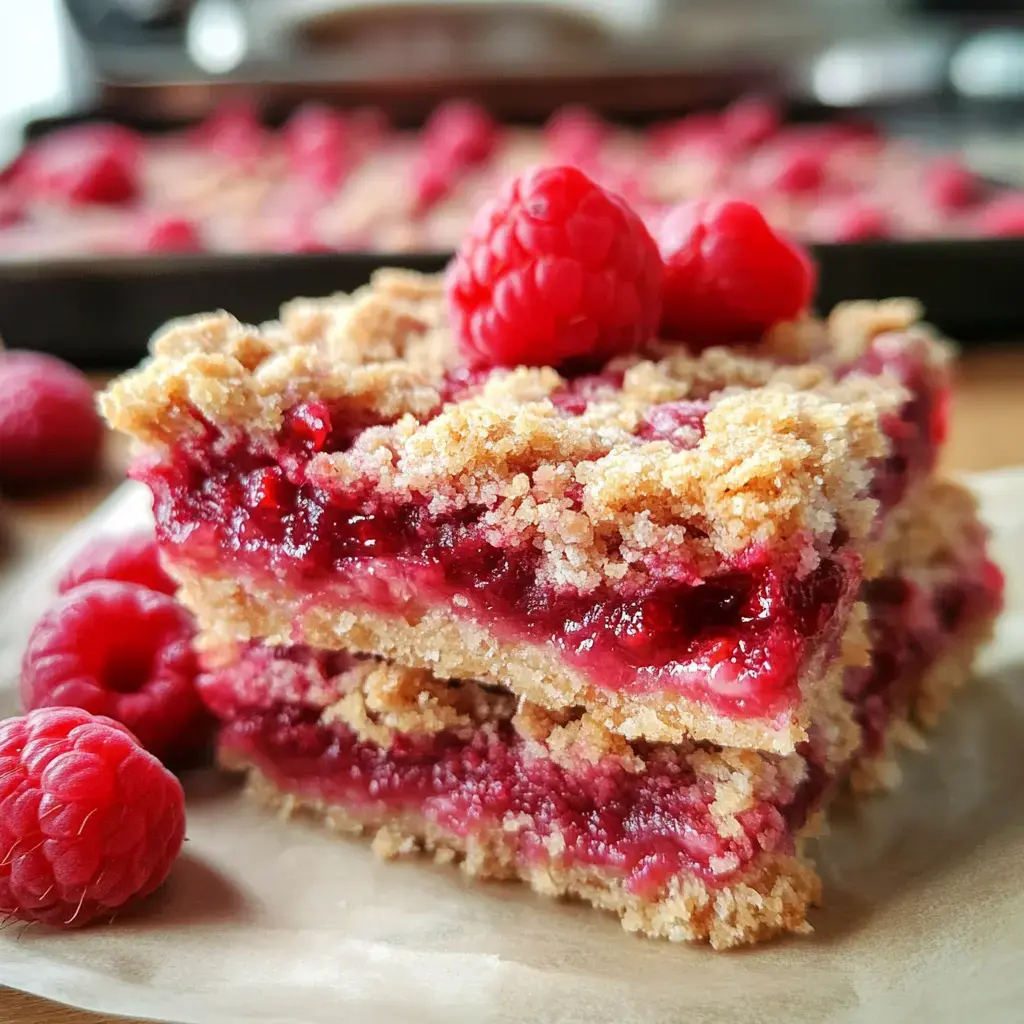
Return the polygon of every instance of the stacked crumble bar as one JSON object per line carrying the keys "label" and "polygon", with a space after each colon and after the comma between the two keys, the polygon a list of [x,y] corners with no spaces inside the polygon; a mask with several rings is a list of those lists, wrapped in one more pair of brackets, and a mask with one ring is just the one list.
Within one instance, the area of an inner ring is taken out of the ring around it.
{"label": "stacked crumble bar", "polygon": [[543,894],[572,894],[618,913],[627,929],[724,947],[805,929],[820,882],[799,847],[809,823],[844,779],[864,788],[893,780],[893,747],[933,720],[965,678],[1001,604],[1001,581],[969,494],[933,472],[945,428],[949,354],[907,301],[841,306],[829,318],[776,325],[754,347],[691,350],[658,342],[580,374],[537,368],[467,370],[461,363],[438,279],[384,270],[360,293],[289,303],[277,322],[251,328],[222,313],[171,324],[153,341],[151,360],[115,383],[102,399],[108,420],[143,443],[137,475],[151,487],[162,552],[203,632],[203,696],[222,722],[220,760],[249,773],[253,792],[287,811],[306,809],[338,829],[375,832],[375,848],[386,856],[425,849],[482,877],[521,877]]}

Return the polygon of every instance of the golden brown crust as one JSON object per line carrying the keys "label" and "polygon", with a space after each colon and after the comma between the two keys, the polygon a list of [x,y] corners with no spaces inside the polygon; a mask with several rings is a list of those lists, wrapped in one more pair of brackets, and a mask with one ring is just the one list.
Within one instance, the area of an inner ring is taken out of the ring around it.
{"label": "golden brown crust", "polygon": [[523,879],[538,893],[554,897],[573,896],[619,915],[624,929],[674,941],[707,941],[717,950],[760,941],[784,932],[808,933],[807,910],[820,899],[820,881],[812,868],[794,855],[764,854],[743,874],[720,887],[712,887],[694,877],[674,877],[665,893],[656,900],[645,900],[628,890],[620,877],[595,867],[566,867],[558,862],[557,848],[546,861],[524,862],[517,858],[514,829],[477,829],[468,839],[450,833],[416,815],[395,816],[377,811],[358,814],[352,810],[282,792],[257,769],[225,754],[226,766],[233,770],[248,770],[249,790],[254,798],[286,818],[304,814],[342,834],[373,833],[373,851],[385,858],[426,852],[442,863],[460,862],[464,872],[477,879]]}
{"label": "golden brown crust", "polygon": [[[114,383],[100,401],[111,424],[150,445],[166,445],[198,427],[193,411],[217,426],[261,436],[279,430],[288,407],[315,396],[384,424],[364,431],[349,451],[320,455],[310,466],[311,481],[326,488],[358,482],[400,502],[427,495],[436,513],[474,503],[487,507],[487,523],[509,543],[528,544],[543,551],[542,572],[555,584],[586,590],[638,570],[638,563],[668,549],[685,551],[696,566],[760,543],[781,546],[812,537],[824,544],[840,522],[855,540],[868,537],[876,505],[867,495],[871,462],[887,450],[878,417],[907,397],[895,380],[840,372],[876,337],[895,347],[916,346],[938,368],[946,359],[945,349],[915,322],[919,310],[901,300],[837,310],[828,321],[780,325],[753,349],[712,348],[696,354],[659,342],[608,364],[624,380],[596,385],[585,411],[571,415],[551,397],[570,384],[551,368],[492,371],[479,388],[443,408],[445,374],[458,363],[457,347],[446,324],[440,279],[399,271],[379,271],[369,286],[351,294],[286,304],[279,322],[248,328],[224,313],[173,323],[154,339],[150,361]],[[638,436],[646,412],[654,405],[683,399],[707,401],[712,407],[693,448]],[[582,489],[582,501],[566,497],[570,487]]]}

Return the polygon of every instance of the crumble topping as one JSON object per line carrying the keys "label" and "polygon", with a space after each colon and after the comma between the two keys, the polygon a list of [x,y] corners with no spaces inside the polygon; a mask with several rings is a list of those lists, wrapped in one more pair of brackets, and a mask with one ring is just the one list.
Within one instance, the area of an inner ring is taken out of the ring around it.
{"label": "crumble topping", "polygon": [[437,679],[425,670],[406,668],[382,661],[371,661],[364,670],[348,674],[343,683],[344,697],[324,708],[321,718],[323,725],[339,722],[351,728],[360,739],[387,746],[401,733],[430,734],[451,730],[463,734],[491,721],[503,721],[512,717],[516,699],[509,693],[485,689],[474,682],[452,683]]}
{"label": "crumble topping", "polygon": [[987,530],[978,518],[978,501],[971,491],[952,480],[937,479],[930,482],[919,500],[908,503],[893,511],[892,524],[886,528],[883,559],[887,576],[908,573],[918,576],[932,565],[945,566],[960,564],[963,553],[982,546],[980,538],[987,537]]}
{"label": "crumble topping", "polygon": [[[280,430],[286,410],[312,398],[340,404],[359,422],[379,422],[362,430],[348,450],[318,454],[308,466],[309,481],[323,489],[360,487],[400,502],[429,495],[433,512],[482,504],[497,542],[535,546],[545,554],[540,574],[555,585],[586,592],[676,548],[697,572],[753,544],[825,542],[840,524],[855,542],[867,537],[877,506],[867,495],[872,461],[886,455],[887,443],[878,421],[909,397],[892,376],[845,371],[878,338],[892,348],[925,346],[930,360],[942,362],[945,349],[914,323],[921,310],[909,300],[845,304],[827,320],[778,325],[753,349],[712,348],[696,353],[655,340],[645,352],[616,358],[587,383],[586,395],[574,405],[564,402],[584,386],[550,368],[496,369],[452,391],[447,383],[460,358],[446,320],[441,277],[384,269],[354,294],[292,301],[283,308],[280,320],[251,328],[222,313],[173,322],[153,340],[151,359],[113,384],[100,400],[109,422],[149,445],[166,446],[202,427],[198,417],[224,430],[242,430],[258,438]],[[703,422],[652,441],[642,434],[648,412],[681,400],[705,404]]]}

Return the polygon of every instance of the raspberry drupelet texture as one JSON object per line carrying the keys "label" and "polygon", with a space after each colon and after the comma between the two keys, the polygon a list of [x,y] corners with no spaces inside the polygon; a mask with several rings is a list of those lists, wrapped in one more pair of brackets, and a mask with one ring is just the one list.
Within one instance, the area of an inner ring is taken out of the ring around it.
{"label": "raspberry drupelet texture", "polygon": [[151,590],[173,595],[177,589],[176,584],[161,566],[156,538],[151,530],[140,530],[122,537],[97,537],[84,547],[65,568],[57,582],[57,591],[63,594],[86,583],[98,580],[113,580],[137,584]]}
{"label": "raspberry drupelet texture", "polygon": [[665,336],[685,340],[691,348],[729,341],[755,339],[775,323],[796,318],[810,304],[816,282],[813,264],[802,250],[774,232],[756,207],[741,200],[697,200],[677,207],[661,224],[660,241],[665,263],[662,328]]}
{"label": "raspberry drupelet texture", "polygon": [[558,365],[579,357],[600,361],[635,348],[653,336],[657,328],[663,267],[656,245],[641,220],[620,197],[601,188],[576,167],[558,166],[537,169],[509,182],[498,200],[481,209],[449,272],[448,292],[453,324],[468,362],[478,365]]}
{"label": "raspberry drupelet texture", "polygon": [[206,738],[207,717],[193,686],[197,668],[193,645],[194,625],[191,615],[171,597],[132,583],[99,580],[74,588],[50,606],[33,629],[22,662],[21,689],[25,709],[71,705],[125,723],[147,749],[168,763],[188,759]]}
{"label": "raspberry drupelet texture", "polygon": [[41,353],[13,350],[0,353],[0,488],[12,490],[36,490],[48,485],[59,485],[83,478],[95,470],[102,447],[103,426],[95,406],[94,392],[84,374],[58,359]]}
{"label": "raspberry drupelet texture", "polygon": [[0,722],[0,895],[0,916],[59,927],[81,927],[96,919],[113,915],[130,901],[150,894],[165,880],[184,840],[184,796],[180,783],[119,724],[77,708],[54,707]]}

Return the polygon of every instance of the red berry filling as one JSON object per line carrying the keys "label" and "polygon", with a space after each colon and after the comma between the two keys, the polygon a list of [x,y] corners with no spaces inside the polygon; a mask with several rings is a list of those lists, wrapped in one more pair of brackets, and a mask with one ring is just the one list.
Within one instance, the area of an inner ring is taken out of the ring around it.
{"label": "red berry filling", "polygon": [[[308,476],[308,463],[315,454],[346,449],[367,423],[343,408],[310,401],[289,411],[276,442],[259,444],[241,434],[207,434],[179,445],[171,458],[139,470],[155,494],[160,537],[170,557],[201,572],[232,572],[255,583],[283,581],[301,595],[315,582],[322,598],[394,614],[436,605],[452,606],[502,637],[548,645],[600,686],[610,690],[682,693],[735,716],[774,716],[798,700],[797,677],[809,657],[826,656],[859,575],[859,565],[839,548],[809,575],[766,551],[753,550],[704,579],[670,550],[649,561],[645,583],[608,587],[585,596],[553,588],[538,577],[540,551],[495,537],[482,505],[444,514],[430,512],[428,495],[400,506],[379,498],[369,484],[343,488]],[[888,371],[906,384],[914,397],[886,420],[893,454],[876,468],[874,491],[886,508],[898,501],[909,484],[929,473],[940,438],[944,381],[928,369],[916,347],[883,335],[856,368],[876,375]],[[684,448],[700,442],[707,402],[683,401],[650,408],[638,436]],[[618,374],[607,373],[571,378],[553,400],[569,413],[577,413],[621,383]],[[477,372],[451,375],[452,397],[474,390],[484,378]],[[392,577],[412,586],[389,587]]]}
{"label": "red berry filling", "polygon": [[894,714],[904,713],[914,698],[916,686],[927,670],[972,622],[997,613],[1002,601],[1003,581],[999,569],[986,559],[981,538],[966,539],[961,563],[930,589],[910,579],[885,577],[865,583],[864,597],[869,609],[868,628],[872,643],[872,662],[869,668],[847,670],[843,694],[855,706],[857,720],[863,729],[861,750],[867,754],[878,753],[884,745],[885,731]]}
{"label": "red berry filling", "polygon": [[[160,535],[173,558],[208,571],[234,571],[257,582],[268,573],[305,593],[315,579],[322,597],[396,613],[404,610],[386,584],[391,574],[415,582],[416,604],[450,603],[455,594],[467,596],[465,613],[502,635],[550,645],[608,689],[682,692],[739,715],[775,714],[797,698],[796,678],[806,659],[818,648],[831,642],[838,617],[859,577],[856,561],[839,553],[802,578],[793,567],[751,551],[737,567],[703,581],[666,553],[642,589],[603,590],[586,596],[554,589],[538,577],[539,552],[533,548],[495,546],[481,506],[445,515],[431,514],[426,501],[399,507],[386,505],[368,492],[327,492],[303,480],[301,450],[312,454],[330,441],[329,415],[305,407],[292,413],[280,452],[257,451],[240,438],[218,438],[195,450],[180,446],[172,462],[142,470],[155,495]],[[696,430],[701,416],[687,409],[685,429]]]}
{"label": "red berry filling", "polygon": [[645,748],[646,770],[631,773],[614,756],[570,771],[550,759],[533,756],[507,720],[466,739],[447,731],[432,736],[398,735],[388,749],[358,739],[346,726],[318,724],[319,710],[299,704],[267,703],[265,689],[254,708],[247,701],[253,679],[273,677],[285,694],[293,683],[299,694],[312,686],[331,692],[331,656],[298,648],[285,652],[255,646],[237,665],[203,676],[201,687],[225,721],[220,748],[238,753],[256,763],[280,788],[359,811],[416,814],[461,837],[502,828],[503,820],[530,819],[516,833],[522,863],[549,859],[546,838],[559,834],[565,842],[559,859],[567,866],[597,866],[622,877],[632,892],[654,898],[675,874],[694,874],[712,884],[724,884],[762,852],[791,852],[793,833],[818,795],[789,789],[780,781],[778,791],[740,814],[740,834],[722,836],[710,808],[717,795],[711,779],[697,779],[685,756],[671,748]]}

